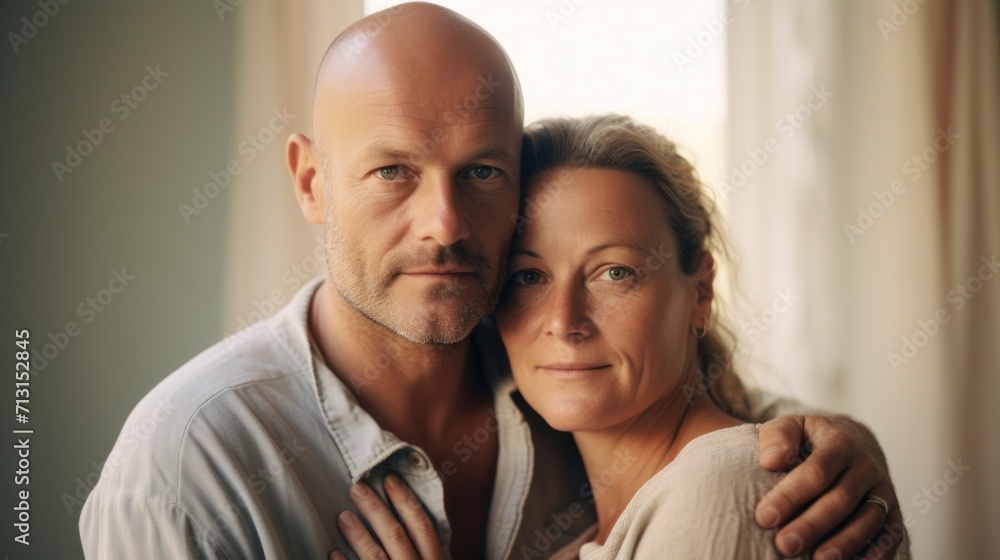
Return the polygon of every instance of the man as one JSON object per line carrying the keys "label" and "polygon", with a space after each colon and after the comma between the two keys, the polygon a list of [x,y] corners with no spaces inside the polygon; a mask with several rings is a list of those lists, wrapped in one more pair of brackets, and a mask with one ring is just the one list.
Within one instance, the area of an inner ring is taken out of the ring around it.
{"label": "man", "polygon": [[[297,133],[288,140],[287,157],[296,197],[308,222],[324,225],[329,277],[311,282],[276,316],[204,352],[163,381],[134,410],[81,514],[80,528],[87,557],[319,558],[347,547],[338,530],[338,513],[376,495],[350,494],[351,484],[363,479],[380,491],[387,474],[396,473],[411,487],[435,521],[440,539],[454,558],[544,558],[593,522],[592,493],[570,438],[548,428],[514,391],[499,342],[488,323],[473,331],[497,303],[519,203],[519,155],[524,109],[516,74],[501,47],[478,26],[444,8],[414,2],[360,21],[335,39],[321,65],[315,91],[314,141]],[[868,493],[885,500],[894,514],[896,500],[880,450],[866,430],[842,418],[787,417],[761,430],[762,465],[775,471],[790,466],[804,441],[814,452],[760,503],[757,520],[774,527],[811,502],[810,506],[779,533],[776,545],[789,556],[820,540],[844,557],[862,549],[886,519],[882,505],[860,504]],[[146,438],[131,436],[139,426]]]}

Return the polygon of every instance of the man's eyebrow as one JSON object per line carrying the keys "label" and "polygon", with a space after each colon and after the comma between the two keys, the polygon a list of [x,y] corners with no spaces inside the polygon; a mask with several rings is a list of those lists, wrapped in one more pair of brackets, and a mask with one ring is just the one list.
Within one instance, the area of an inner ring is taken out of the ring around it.
{"label": "man's eyebrow", "polygon": [[481,150],[470,157],[470,161],[474,161],[486,159],[510,159],[514,157],[514,153],[512,149],[508,144],[498,141],[494,141],[489,143]]}
{"label": "man's eyebrow", "polygon": [[[365,157],[385,157],[407,161],[413,161],[421,159],[427,155],[418,149],[413,151],[400,148],[398,144],[377,140],[362,147],[360,151]],[[513,149],[504,142],[494,141],[488,143],[479,151],[468,157],[466,161],[473,162],[494,159],[511,159],[515,156]]]}
{"label": "man's eyebrow", "polygon": [[416,160],[420,158],[419,154],[404,149],[400,149],[397,145],[382,141],[375,141],[363,147],[360,151],[366,157],[387,157],[393,159],[408,161]]}

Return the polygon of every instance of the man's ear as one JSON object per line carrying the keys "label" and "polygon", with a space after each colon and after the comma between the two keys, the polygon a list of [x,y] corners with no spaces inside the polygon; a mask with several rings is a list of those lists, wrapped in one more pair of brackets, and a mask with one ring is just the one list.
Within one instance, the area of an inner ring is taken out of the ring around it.
{"label": "man's ear", "polygon": [[695,299],[691,317],[691,326],[699,330],[710,326],[712,303],[714,299],[714,283],[716,268],[713,255],[706,250],[700,258],[698,268],[694,274],[695,290]]}
{"label": "man's ear", "polygon": [[293,133],[289,138],[286,144],[286,161],[291,177],[296,198],[305,217],[308,222],[319,225],[323,224],[325,215],[325,182],[323,176],[321,161],[314,142],[304,135],[299,133]]}

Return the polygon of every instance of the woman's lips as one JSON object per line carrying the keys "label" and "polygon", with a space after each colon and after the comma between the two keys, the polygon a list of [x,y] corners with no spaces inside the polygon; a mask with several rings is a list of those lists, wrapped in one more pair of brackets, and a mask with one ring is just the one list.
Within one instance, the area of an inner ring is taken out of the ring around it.
{"label": "woman's lips", "polygon": [[562,362],[560,363],[552,363],[538,366],[538,369],[551,376],[558,379],[579,379],[592,376],[612,367],[608,364],[604,364],[584,362]]}

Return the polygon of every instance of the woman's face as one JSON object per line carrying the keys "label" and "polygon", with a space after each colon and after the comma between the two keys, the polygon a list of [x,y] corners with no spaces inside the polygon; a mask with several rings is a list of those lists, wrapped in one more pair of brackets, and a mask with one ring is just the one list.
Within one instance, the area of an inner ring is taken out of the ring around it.
{"label": "woman's face", "polygon": [[[696,342],[690,327],[703,325],[711,304],[711,260],[691,277],[682,273],[677,259],[675,239],[668,224],[666,211],[652,184],[639,175],[616,170],[589,168],[563,168],[544,173],[525,185],[526,209],[511,250],[510,278],[496,318],[509,355],[515,380],[523,396],[554,428],[565,431],[596,430],[628,422],[670,395],[683,395],[683,387],[696,369]],[[698,290],[698,280],[708,278],[708,289]]]}

